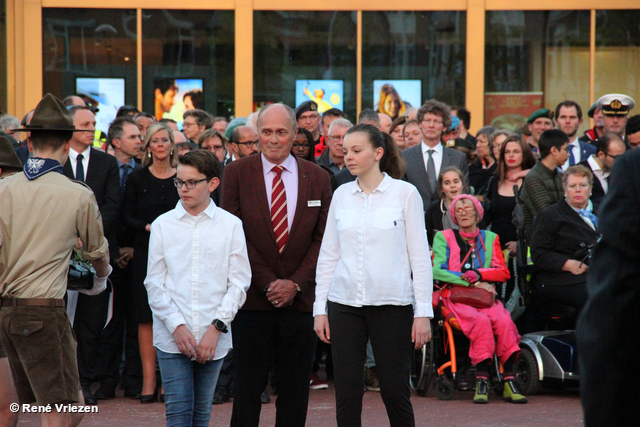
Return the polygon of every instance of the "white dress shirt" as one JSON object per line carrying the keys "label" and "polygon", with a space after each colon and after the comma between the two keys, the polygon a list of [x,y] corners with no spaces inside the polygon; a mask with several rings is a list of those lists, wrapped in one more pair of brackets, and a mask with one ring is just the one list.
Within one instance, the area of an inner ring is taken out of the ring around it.
{"label": "white dress shirt", "polygon": [[611,172],[603,172],[603,171],[595,160],[596,155],[591,155],[587,161],[589,164],[594,175],[599,181],[606,195],[608,192],[608,178]]}
{"label": "white dress shirt", "polygon": [[90,145],[81,153],[79,153],[72,148],[70,148],[69,152],[70,164],[73,172],[73,176],[76,177],[77,159],[78,153],[83,155],[82,165],[83,164],[85,180],[86,182],[87,173],[91,150]]}
{"label": "white dress shirt", "polygon": [[412,184],[392,178],[385,174],[384,179],[369,196],[361,190],[357,181],[342,185],[335,192],[331,203],[317,265],[316,288],[316,300],[314,304],[314,316],[327,314],[327,300],[333,302],[356,307],[388,305],[413,305],[415,317],[433,317],[432,298],[433,279],[431,261],[425,227],[423,201],[417,190]]}
{"label": "white dress shirt", "polygon": [[296,210],[298,194],[298,165],[296,159],[291,155],[283,162],[279,165],[270,162],[265,158],[263,154],[260,154],[262,161],[265,185],[268,202],[269,212],[271,212],[271,201],[273,180],[276,174],[271,170],[276,166],[282,166],[284,169],[281,176],[285,189],[287,201],[287,211],[288,229],[291,230]]}
{"label": "white dress shirt", "polygon": [[153,314],[153,345],[166,353],[180,353],[172,335],[178,326],[184,324],[199,343],[214,319],[219,319],[228,325],[229,333],[221,333],[215,352],[214,361],[224,357],[232,347],[230,323],[245,300],[251,279],[251,272],[242,223],[237,217],[219,208],[211,200],[209,206],[197,216],[190,215],[179,200],[176,208],[158,217],[151,226],[147,275],[145,280],[149,301]]}
{"label": "white dress shirt", "polygon": [[435,176],[438,177],[440,173],[442,162],[443,161],[444,147],[442,143],[438,143],[434,148],[427,146],[423,141],[421,144],[425,169],[428,170],[428,161],[429,157],[428,150],[434,150],[432,157],[434,162],[435,168]]}

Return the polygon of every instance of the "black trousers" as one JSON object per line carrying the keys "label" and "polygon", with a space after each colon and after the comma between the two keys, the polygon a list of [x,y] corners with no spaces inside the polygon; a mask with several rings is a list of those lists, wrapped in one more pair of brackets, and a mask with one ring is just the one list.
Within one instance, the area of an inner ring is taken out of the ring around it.
{"label": "black trousers", "polygon": [[231,427],[258,427],[260,422],[261,401],[260,396],[267,384],[272,356],[275,352],[274,370],[277,379],[278,395],[276,402],[276,427],[300,427],[305,426],[309,395],[310,369],[316,336],[313,330],[313,313],[305,313],[291,309],[277,309],[266,311],[239,310],[232,324],[234,354],[235,390],[231,423]]}
{"label": "black trousers", "polygon": [[567,285],[538,285],[537,289],[540,295],[546,298],[571,307],[580,312],[588,300],[588,293],[585,281],[577,284]]}
{"label": "black trousers", "polygon": [[413,306],[375,306],[355,307],[329,302],[328,307],[336,391],[337,423],[338,427],[361,427],[361,421],[364,377],[363,368],[365,362],[367,341],[371,340],[382,397],[389,419],[391,427],[412,427],[416,425],[410,399],[411,393],[409,381],[412,351],[411,332],[413,321]]}
{"label": "black trousers", "polygon": [[131,263],[124,269],[114,266],[114,270],[110,278],[112,282],[114,295],[113,308],[113,316],[110,322],[101,332],[99,338],[99,348],[96,361],[97,368],[99,373],[101,386],[107,389],[115,389],[120,382],[120,370],[122,362],[123,344],[125,352],[125,362],[122,372],[122,387],[126,390],[140,390],[142,386],[142,369],[139,351],[137,324],[133,320],[135,316],[135,309],[131,295]]}
{"label": "black trousers", "polygon": [[78,294],[78,299],[73,327],[77,340],[77,349],[78,367],[80,382],[83,387],[88,387],[94,382],[100,380],[101,373],[96,362],[99,354],[100,336],[104,327],[107,316],[110,293],[110,286],[105,291],[95,296],[90,296],[82,294]]}

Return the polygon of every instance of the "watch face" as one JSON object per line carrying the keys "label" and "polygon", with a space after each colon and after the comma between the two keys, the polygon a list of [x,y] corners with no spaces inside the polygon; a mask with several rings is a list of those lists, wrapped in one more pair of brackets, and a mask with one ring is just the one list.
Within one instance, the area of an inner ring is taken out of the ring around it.
{"label": "watch face", "polygon": [[214,325],[219,331],[226,332],[227,328],[225,323],[222,321],[218,319],[215,319],[213,323]]}

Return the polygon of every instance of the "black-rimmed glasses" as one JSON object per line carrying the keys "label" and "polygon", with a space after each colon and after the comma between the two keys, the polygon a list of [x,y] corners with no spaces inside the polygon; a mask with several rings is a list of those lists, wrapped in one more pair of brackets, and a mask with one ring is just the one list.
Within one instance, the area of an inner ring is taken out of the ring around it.
{"label": "black-rimmed glasses", "polygon": [[192,180],[183,181],[177,178],[174,178],[173,182],[174,182],[175,187],[179,189],[184,185],[186,185],[187,189],[191,190],[195,188],[197,184],[203,181],[207,181],[207,178],[199,180],[196,181]]}

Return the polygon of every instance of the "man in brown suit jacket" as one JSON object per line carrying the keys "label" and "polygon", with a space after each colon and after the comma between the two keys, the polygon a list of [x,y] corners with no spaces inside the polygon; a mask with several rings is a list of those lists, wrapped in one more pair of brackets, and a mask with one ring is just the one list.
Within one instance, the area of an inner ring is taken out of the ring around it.
{"label": "man in brown suit jacket", "polygon": [[315,341],[312,312],[315,295],[315,269],[331,198],[329,175],[318,166],[290,155],[297,131],[296,115],[291,108],[281,104],[273,104],[262,109],[259,114],[258,127],[261,153],[234,161],[225,167],[221,207],[239,217],[243,222],[252,273],[252,280],[246,301],[233,322],[233,337],[235,373],[235,393],[231,427],[258,427],[261,407],[260,395],[267,385],[269,365],[275,351],[275,371],[278,389],[276,426],[296,427],[305,425],[309,392],[310,370]]}

